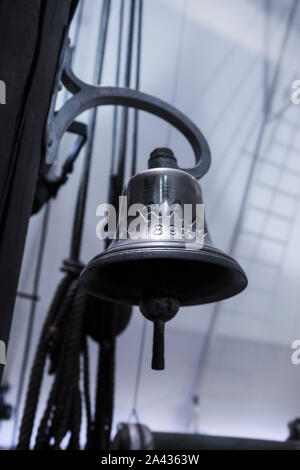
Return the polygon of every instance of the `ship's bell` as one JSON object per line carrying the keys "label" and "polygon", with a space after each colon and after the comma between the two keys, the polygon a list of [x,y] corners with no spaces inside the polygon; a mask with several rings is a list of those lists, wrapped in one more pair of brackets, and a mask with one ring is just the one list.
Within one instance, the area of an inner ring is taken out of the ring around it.
{"label": "ship's bell", "polygon": [[203,201],[200,186],[197,180],[187,172],[178,168],[177,163],[172,151],[168,149],[157,149],[151,154],[148,164],[148,169],[137,174],[130,179],[124,191],[122,201],[123,206],[120,210],[119,224],[115,237],[107,249],[89,262],[81,275],[81,281],[89,293],[105,299],[139,306],[143,315],[154,322],[154,334],[152,368],[164,369],[164,323],[172,318],[177,312],[180,306],[188,306],[209,303],[228,298],[241,292],[247,286],[247,278],[241,266],[232,258],[213,246],[203,216]]}

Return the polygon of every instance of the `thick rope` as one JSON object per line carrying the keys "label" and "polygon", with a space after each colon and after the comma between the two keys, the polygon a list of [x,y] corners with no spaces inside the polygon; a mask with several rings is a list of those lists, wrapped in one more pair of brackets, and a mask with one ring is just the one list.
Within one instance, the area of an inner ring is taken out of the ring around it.
{"label": "thick rope", "polygon": [[91,405],[90,391],[89,368],[89,358],[87,340],[85,336],[83,339],[83,364],[84,386],[84,392],[85,404],[87,424],[87,429],[86,442],[88,442],[89,438],[92,428]]}
{"label": "thick rope", "polygon": [[48,334],[49,328],[57,312],[58,307],[64,297],[72,279],[68,274],[60,283],[57,289],[52,303],[41,333],[30,377],[23,417],[20,430],[19,441],[17,448],[20,449],[28,449],[30,444],[30,440],[32,432],[38,401],[41,384],[43,375],[47,352],[47,344],[44,339]]}
{"label": "thick rope", "polygon": [[79,448],[79,434],[81,418],[81,400],[79,387],[80,377],[80,357],[82,342],[82,326],[86,296],[78,287],[78,282],[77,280],[72,283],[71,293],[72,303],[70,310],[66,311],[63,337],[56,375],[45,412],[39,428],[35,447],[36,449],[47,448],[59,449],[62,441],[68,432],[71,431],[71,436],[68,448]]}
{"label": "thick rope", "polygon": [[44,413],[39,425],[36,438],[35,449],[60,449],[61,443],[70,430],[70,437],[67,449],[80,449],[79,443],[81,419],[80,363],[80,355],[83,354],[83,368],[84,390],[89,428],[91,425],[89,388],[88,378],[89,370],[86,341],[83,337],[83,319],[86,303],[86,294],[78,287],[78,277],[83,265],[68,259],[64,263],[63,270],[68,272],[58,287],[42,330],[30,379],[19,439],[18,449],[29,449],[38,402],[38,396],[40,391],[45,364],[48,356],[50,360],[49,372],[55,375]]}
{"label": "thick rope", "polygon": [[[71,402],[70,397],[62,410],[59,400],[61,394],[64,394],[65,384],[64,386],[65,364],[65,357],[67,352],[68,342],[68,330],[63,332],[63,341],[60,345],[60,351],[58,359],[58,368],[56,372],[56,376],[48,399],[47,406],[40,424],[37,435],[35,448],[41,449],[45,445],[43,436],[48,435],[48,440],[50,440],[52,436],[50,434],[54,435],[53,430],[58,428],[58,414],[60,414],[59,420],[61,421],[70,406]],[[70,287],[65,300],[61,307],[59,314],[63,311],[65,315],[66,321],[72,310],[72,305],[76,293],[77,281],[73,281]],[[53,413],[51,424],[49,420],[52,413]],[[67,321],[63,329],[64,331],[67,326]],[[50,431],[51,428],[52,434]],[[49,446],[50,442],[48,442]]]}

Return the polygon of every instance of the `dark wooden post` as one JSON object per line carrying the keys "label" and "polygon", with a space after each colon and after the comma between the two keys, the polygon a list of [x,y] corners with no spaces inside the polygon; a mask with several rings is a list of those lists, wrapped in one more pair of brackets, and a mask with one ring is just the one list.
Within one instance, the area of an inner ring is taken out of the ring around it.
{"label": "dark wooden post", "polygon": [[[30,216],[38,171],[43,154],[43,139],[46,120],[63,39],[77,5],[77,0],[0,0],[0,79],[5,83],[6,93],[6,104],[0,104],[0,341],[8,342],[27,228]],[[0,366],[0,380],[4,367]]]}

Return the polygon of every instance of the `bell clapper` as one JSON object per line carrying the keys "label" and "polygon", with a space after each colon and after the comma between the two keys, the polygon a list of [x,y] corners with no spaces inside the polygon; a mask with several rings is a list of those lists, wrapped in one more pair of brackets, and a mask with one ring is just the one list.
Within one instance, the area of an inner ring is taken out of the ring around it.
{"label": "bell clapper", "polygon": [[157,370],[162,370],[165,368],[164,357],[164,325],[165,327],[164,321],[160,320],[153,321],[153,340],[152,363],[152,369]]}
{"label": "bell clapper", "polygon": [[162,370],[165,368],[164,357],[164,330],[165,322],[170,320],[175,316],[179,309],[179,303],[176,299],[168,297],[156,297],[152,298],[151,297],[143,299],[140,303],[140,311],[148,320],[152,321],[154,326],[153,337],[152,367],[155,370]]}

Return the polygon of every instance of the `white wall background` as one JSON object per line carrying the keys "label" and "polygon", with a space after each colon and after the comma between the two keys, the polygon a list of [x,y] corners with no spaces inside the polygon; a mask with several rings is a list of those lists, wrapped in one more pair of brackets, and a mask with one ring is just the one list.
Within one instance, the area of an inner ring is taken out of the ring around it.
{"label": "white wall background", "polygon": [[[152,329],[148,324],[138,400],[138,415],[152,430],[191,431],[192,397],[196,393],[200,399],[199,413],[196,417],[198,432],[222,435],[243,436],[283,440],[287,435],[287,422],[300,414],[300,368],[291,364],[291,342],[300,337],[299,309],[300,221],[298,206],[300,191],[300,163],[299,106],[289,105],[279,118],[272,115],[289,103],[291,81],[299,78],[299,6],[292,23],[279,73],[273,109],[265,128],[233,254],[249,275],[249,288],[238,297],[215,305],[182,309],[166,329],[166,371],[154,372],[150,369]],[[266,21],[265,0],[144,0],[144,23],[142,45],[141,90],[171,102],[195,121],[207,138],[212,152],[212,167],[202,181],[207,221],[216,246],[229,251],[263,120],[264,72],[267,63],[269,73],[268,82],[273,80],[292,0],[273,1]],[[31,364],[40,329],[61,274],[59,269],[68,252],[76,193],[83,154],[74,173],[51,206],[51,214],[40,287],[40,295],[31,343],[30,360]],[[107,200],[107,186],[110,166],[112,109],[106,108],[99,111],[85,224],[82,259],[86,262],[103,248],[95,237],[96,205]],[[135,309],[130,325],[118,341],[114,424],[128,420],[132,407],[143,318]],[[148,155],[154,147],[168,145],[174,150],[181,166],[192,165],[193,157],[188,145],[180,135],[159,119],[140,112],[139,156],[138,169],[145,168]],[[91,81],[101,1],[85,0],[82,25],[74,65],[75,72],[85,81]],[[14,405],[29,313],[29,301],[17,298],[4,380],[12,386],[6,400]],[[42,218],[41,213],[31,219],[19,288],[26,292],[31,292]],[[104,85],[114,84],[119,0],[113,0],[103,80]],[[7,448],[12,444],[13,422],[1,422],[0,445]],[[60,159],[64,158],[73,139],[66,135],[60,148]],[[93,377],[96,364],[96,347],[91,343]],[[45,386],[41,400],[43,405],[47,390]],[[27,384],[28,368],[24,388]]]}

